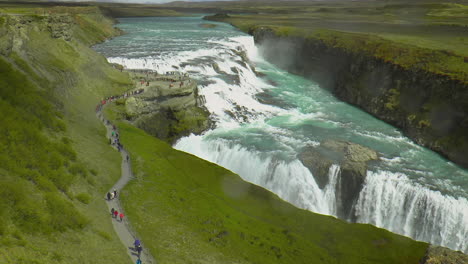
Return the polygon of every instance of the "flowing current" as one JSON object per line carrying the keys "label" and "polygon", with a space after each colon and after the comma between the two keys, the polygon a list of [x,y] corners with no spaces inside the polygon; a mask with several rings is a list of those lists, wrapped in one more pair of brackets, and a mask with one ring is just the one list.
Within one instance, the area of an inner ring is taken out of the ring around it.
{"label": "flowing current", "polygon": [[121,18],[119,27],[128,33],[94,47],[106,56],[110,62],[122,64],[129,69],[148,69],[160,72],[175,71],[187,72],[199,82],[199,93],[206,101],[205,107],[209,110],[216,127],[202,135],[193,135],[180,139],[174,147],[218,164],[240,175],[243,179],[268,189],[297,207],[323,214],[338,216],[337,199],[337,184],[340,178],[340,168],[337,164],[330,166],[327,185],[320,188],[311,172],[298,160],[297,155],[306,145],[318,146],[321,141],[329,139],[349,141],[369,147],[379,152],[382,161],[370,164],[364,185],[353,206],[352,217],[346,220],[372,224],[406,236],[468,253],[468,172],[428,150],[414,144],[397,130],[360,110],[340,101],[311,81],[279,69],[262,58],[262,48],[254,45],[253,38],[226,24],[208,22],[217,26],[213,28],[203,27],[204,21],[199,17],[179,18]]}

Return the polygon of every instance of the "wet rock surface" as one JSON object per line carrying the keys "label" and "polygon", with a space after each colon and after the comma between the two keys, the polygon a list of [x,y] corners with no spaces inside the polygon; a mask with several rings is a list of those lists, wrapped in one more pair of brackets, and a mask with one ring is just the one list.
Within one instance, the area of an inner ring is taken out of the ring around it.
{"label": "wet rock surface", "polygon": [[366,177],[368,162],[379,159],[377,152],[371,149],[355,143],[343,141],[328,140],[321,142],[320,146],[311,146],[307,147],[300,153],[298,157],[305,167],[309,169],[313,175],[320,189],[323,189],[329,182],[329,169],[332,164],[336,164],[340,166],[341,170],[336,187],[336,192],[339,198],[337,199],[338,217],[346,219],[352,219],[353,206],[356,201],[365,181]]}

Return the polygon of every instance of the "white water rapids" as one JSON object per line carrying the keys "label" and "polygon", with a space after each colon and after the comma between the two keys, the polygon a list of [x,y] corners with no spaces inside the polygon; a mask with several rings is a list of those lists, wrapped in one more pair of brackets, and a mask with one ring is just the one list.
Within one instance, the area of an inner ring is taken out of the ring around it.
{"label": "white water rapids", "polygon": [[[157,53],[127,56],[108,56],[109,62],[121,64],[130,69],[149,69],[161,72],[178,70],[189,73],[200,82],[199,92],[206,100],[206,106],[216,124],[216,128],[201,135],[193,135],[180,139],[174,147],[220,165],[238,174],[245,180],[269,189],[283,199],[298,207],[322,214],[337,216],[337,185],[340,180],[340,166],[334,165],[330,166],[328,184],[321,190],[313,175],[296,157],[302,146],[319,144],[322,136],[343,136],[345,140],[358,140],[360,144],[368,142],[373,147],[388,144],[379,151],[389,151],[383,154],[381,164],[369,168],[364,186],[354,206],[354,212],[357,222],[372,224],[406,236],[468,253],[468,203],[465,189],[458,192],[463,195],[450,194],[450,190],[460,190],[452,186],[453,179],[440,180],[430,171],[424,171],[425,164],[415,164],[414,152],[426,153],[397,132],[385,133],[389,128],[381,129],[381,123],[342,103],[321,91],[316,84],[289,74],[264,61],[252,38],[234,30],[232,37],[214,37],[206,42],[210,47],[197,47]],[[257,95],[265,91],[273,91],[275,100],[282,99],[269,104],[262,103]],[[240,55],[244,50],[248,57],[267,77],[259,77],[251,66]],[[361,115],[369,119],[367,127],[376,127],[375,131],[361,129],[363,125],[356,115]],[[446,163],[436,156],[435,160],[444,166],[455,167]],[[441,193],[439,186],[449,186]],[[344,109],[339,113],[333,110],[340,107]],[[403,171],[416,171],[411,176]],[[267,78],[281,84],[268,83]],[[413,163],[415,167],[407,168],[407,163]],[[436,155],[423,154],[431,158]],[[462,171],[461,175],[466,178],[466,173]],[[217,30],[231,30],[226,27]]]}

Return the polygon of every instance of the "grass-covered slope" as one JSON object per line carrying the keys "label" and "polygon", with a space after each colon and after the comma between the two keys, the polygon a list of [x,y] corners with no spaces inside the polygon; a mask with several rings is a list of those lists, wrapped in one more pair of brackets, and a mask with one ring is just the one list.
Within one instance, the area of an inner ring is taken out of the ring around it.
{"label": "grass-covered slope", "polygon": [[0,218],[0,263],[128,263],[126,249],[114,233],[103,197],[104,192],[120,177],[120,157],[107,145],[104,129],[94,115],[94,107],[101,97],[121,92],[128,86],[128,77],[108,65],[104,58],[90,49],[89,45],[118,33],[112,29],[112,21],[105,18],[95,8],[84,8],[20,9],[11,7],[1,11],[8,13],[0,16],[0,123]]}
{"label": "grass-covered slope", "polygon": [[[350,224],[332,217],[319,215],[293,207],[265,189],[246,182],[230,171],[186,153],[175,150],[169,145],[124,122],[117,122],[122,143],[132,156],[132,170],[137,177],[122,192],[123,202],[128,217],[147,246],[160,263],[361,263],[418,263],[424,254],[428,244],[412,240],[369,225],[357,224]],[[109,118],[114,119],[124,115],[120,106],[115,106],[106,110]]]}

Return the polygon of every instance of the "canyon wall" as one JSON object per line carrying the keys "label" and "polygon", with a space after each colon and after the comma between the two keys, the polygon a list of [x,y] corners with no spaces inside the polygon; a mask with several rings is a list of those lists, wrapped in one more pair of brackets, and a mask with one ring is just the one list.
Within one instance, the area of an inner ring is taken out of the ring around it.
{"label": "canyon wall", "polygon": [[255,27],[250,29],[248,33],[252,35],[259,46],[264,57],[271,62],[293,73],[307,77],[317,82],[324,88],[329,90],[338,98],[362,109],[378,118],[399,128],[410,138],[420,145],[430,148],[463,167],[468,168],[468,87],[466,80],[458,80],[449,76],[430,72],[423,70],[416,64],[412,67],[404,67],[377,57],[365,52],[359,53],[342,46],[333,46],[318,38],[313,38],[280,36],[273,30],[267,27]]}

